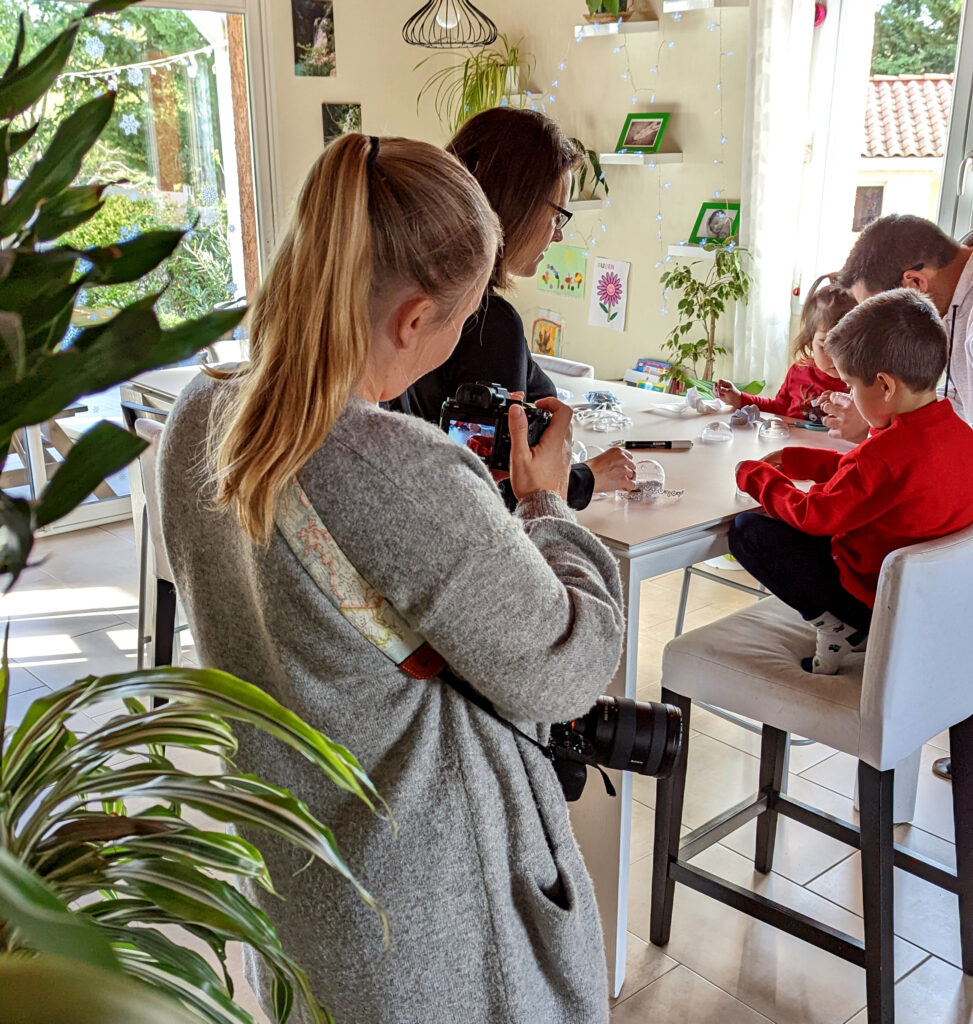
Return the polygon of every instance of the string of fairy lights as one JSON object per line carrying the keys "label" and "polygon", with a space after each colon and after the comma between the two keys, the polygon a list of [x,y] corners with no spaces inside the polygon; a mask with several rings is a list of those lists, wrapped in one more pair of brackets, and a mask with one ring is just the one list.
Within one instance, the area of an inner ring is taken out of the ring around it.
{"label": "string of fairy lights", "polygon": [[[616,40],[611,53],[620,58],[624,66],[618,77],[631,88],[631,107],[637,107],[642,100],[650,106],[655,106],[658,78],[646,84],[643,78],[637,79],[633,66],[628,36],[623,29],[624,22],[620,17],[617,22],[585,31],[585,26],[576,26],[573,46],[580,46],[585,40],[610,35]],[[725,198],[727,194],[724,148],[730,141],[726,134],[723,105],[723,81],[725,60],[734,57],[735,52],[724,47],[722,12],[717,8],[714,19],[706,25],[709,32],[716,33],[718,41],[717,74],[714,90],[717,94],[717,104],[712,114],[719,122],[719,142],[712,159],[713,164],[721,168],[717,187],[713,193],[714,199]],[[655,172],[656,208],[654,220],[660,255],[653,265],[657,268],[673,260],[664,241],[664,194],[672,189],[672,182],[665,174],[664,164],[649,157],[643,166]],[[556,64],[556,74],[549,87],[529,102],[530,108],[547,112],[549,106],[555,104],[568,68],[570,53]],[[599,216],[594,229],[589,233],[575,225],[566,238],[569,243],[583,242],[585,259],[598,244],[599,237],[609,232],[605,217]],[[665,55],[676,49],[676,41],[666,36],[664,20],[659,23],[659,40],[654,60],[645,73],[652,76],[661,75]],[[673,12],[670,16],[674,23],[682,20],[683,12]],[[612,201],[606,196],[602,209],[612,208]],[[665,315],[669,312],[664,301],[659,313]],[[678,244],[687,244],[685,238]]]}

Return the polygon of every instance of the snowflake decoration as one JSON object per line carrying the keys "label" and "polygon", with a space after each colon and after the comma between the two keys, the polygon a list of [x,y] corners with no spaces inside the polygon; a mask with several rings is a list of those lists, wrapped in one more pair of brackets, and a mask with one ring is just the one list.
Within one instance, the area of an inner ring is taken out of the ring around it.
{"label": "snowflake decoration", "polygon": [[234,224],[229,224],[228,227],[228,232],[231,233],[235,233],[238,227]]}
{"label": "snowflake decoration", "polygon": [[120,126],[124,134],[128,136],[136,135],[140,127],[140,122],[134,114],[130,113],[122,114]]}
{"label": "snowflake decoration", "polygon": [[127,20],[122,22],[122,25],[121,25],[123,32],[128,33],[132,32],[133,26],[130,21]]}
{"label": "snowflake decoration", "polygon": [[144,74],[141,68],[137,67],[128,68],[126,74],[127,80],[131,85],[136,86],[141,85],[144,79]]}
{"label": "snowflake decoration", "polygon": [[233,340],[245,340],[248,336],[247,330],[240,326],[238,326],[233,329],[231,336]]}
{"label": "snowflake decoration", "polygon": [[92,262],[85,258],[82,257],[77,260],[77,268],[81,274],[86,274],[92,270],[94,266]]}
{"label": "snowflake decoration", "polygon": [[236,283],[230,280],[227,285],[227,292],[230,297],[235,297],[237,293],[238,287]]}
{"label": "snowflake decoration", "polygon": [[218,192],[214,185],[207,185],[201,190],[200,198],[203,205],[210,206],[214,206],[218,201]]}
{"label": "snowflake decoration", "polygon": [[138,224],[133,224],[123,228],[120,233],[120,240],[123,242],[132,240],[140,234]]}
{"label": "snowflake decoration", "polygon": [[87,290],[82,288],[78,292],[76,298],[76,303],[79,305],[83,305],[87,304],[88,294]]}
{"label": "snowflake decoration", "polygon": [[95,60],[99,60],[104,56],[105,50],[104,42],[96,36],[90,36],[85,41],[85,50],[89,57]]}

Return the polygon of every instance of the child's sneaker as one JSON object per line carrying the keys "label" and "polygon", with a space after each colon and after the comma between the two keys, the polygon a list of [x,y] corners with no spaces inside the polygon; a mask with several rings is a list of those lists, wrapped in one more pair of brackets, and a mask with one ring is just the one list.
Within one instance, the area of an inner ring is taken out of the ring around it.
{"label": "child's sneaker", "polygon": [[813,657],[802,659],[802,667],[807,671],[817,674],[836,674],[849,653],[866,650],[867,633],[856,630],[828,612],[824,612],[810,623],[816,628],[816,649]]}

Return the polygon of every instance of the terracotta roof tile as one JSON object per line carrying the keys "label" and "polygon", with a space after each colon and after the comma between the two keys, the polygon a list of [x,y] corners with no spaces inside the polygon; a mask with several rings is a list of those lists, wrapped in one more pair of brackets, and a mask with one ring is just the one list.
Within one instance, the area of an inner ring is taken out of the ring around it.
{"label": "terracotta roof tile", "polygon": [[931,157],[944,155],[951,102],[953,76],[944,74],[922,74],[924,75],[875,76],[870,79],[866,107],[864,148],[862,155],[866,157]]}

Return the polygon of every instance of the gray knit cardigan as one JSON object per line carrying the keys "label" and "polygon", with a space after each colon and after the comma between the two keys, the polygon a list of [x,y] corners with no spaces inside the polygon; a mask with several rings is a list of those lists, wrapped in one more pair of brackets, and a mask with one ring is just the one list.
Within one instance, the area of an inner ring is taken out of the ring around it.
{"label": "gray knit cardigan", "polygon": [[[286,950],[308,971],[314,991],[340,1024],[607,1024],[608,1002],[603,940],[592,887],[573,836],[559,784],[546,757],[440,681],[410,679],[350,625],[316,586],[277,531],[266,548],[250,542],[233,515],[210,511],[199,471],[214,392],[230,385],[201,377],[180,396],[163,437],[159,471],[165,546],[203,663],[253,681],[317,728],[352,750],[391,807],[399,833],[275,740],[239,727],[238,767],[287,786],[333,829],[352,870],[388,912],[392,938],[386,948],[379,921],[336,874],[317,864],[301,872],[307,858],[270,836],[257,837],[283,902],[259,889],[249,893],[271,917]],[[551,492],[532,495],[510,516],[490,476],[474,456],[426,423],[352,398],[325,442],[298,474],[303,489],[351,563],[452,666],[509,718],[543,736],[547,724],[584,714],[609,681],[619,659],[624,616],[617,567],[606,549]],[[251,964],[250,979],[266,1007],[270,988]]]}

